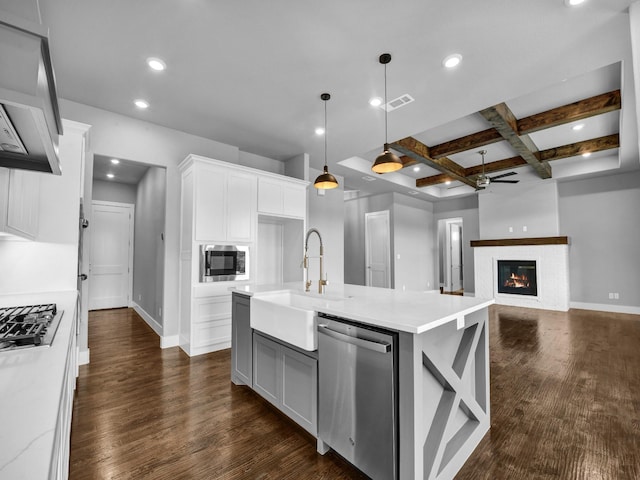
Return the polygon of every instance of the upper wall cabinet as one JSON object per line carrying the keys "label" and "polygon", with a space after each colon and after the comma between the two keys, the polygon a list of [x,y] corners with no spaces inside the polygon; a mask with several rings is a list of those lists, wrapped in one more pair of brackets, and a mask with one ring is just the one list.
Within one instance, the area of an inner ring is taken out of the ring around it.
{"label": "upper wall cabinet", "polygon": [[37,238],[39,219],[39,207],[40,173],[12,169],[0,168],[0,232],[33,240]]}
{"label": "upper wall cabinet", "polygon": [[261,177],[258,181],[258,212],[265,214],[288,217],[305,218],[306,214],[306,182],[296,183],[295,179],[289,180],[283,180],[267,177]]}
{"label": "upper wall cabinet", "polygon": [[195,182],[194,197],[195,223],[195,242],[210,242],[214,241],[229,242],[241,242],[248,243],[254,240],[254,227],[256,196],[256,177],[248,173],[235,170],[232,165],[228,167],[204,162],[196,162],[190,168],[194,169],[194,178]]}

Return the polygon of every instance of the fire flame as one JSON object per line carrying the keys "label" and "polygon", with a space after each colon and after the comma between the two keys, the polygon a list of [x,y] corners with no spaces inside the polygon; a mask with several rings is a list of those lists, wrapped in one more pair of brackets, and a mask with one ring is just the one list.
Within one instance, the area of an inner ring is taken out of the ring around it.
{"label": "fire flame", "polygon": [[529,280],[526,275],[516,275],[515,273],[511,273],[511,275],[504,283],[504,287],[521,288],[529,288],[530,284]]}

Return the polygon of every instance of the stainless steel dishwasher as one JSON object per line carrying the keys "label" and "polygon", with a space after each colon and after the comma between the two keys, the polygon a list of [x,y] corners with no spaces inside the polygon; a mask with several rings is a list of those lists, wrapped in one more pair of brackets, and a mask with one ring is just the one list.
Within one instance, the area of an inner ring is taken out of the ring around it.
{"label": "stainless steel dishwasher", "polygon": [[398,479],[398,450],[397,355],[398,333],[371,327],[344,319],[319,313],[318,323],[319,421],[318,436],[330,447],[373,479]]}

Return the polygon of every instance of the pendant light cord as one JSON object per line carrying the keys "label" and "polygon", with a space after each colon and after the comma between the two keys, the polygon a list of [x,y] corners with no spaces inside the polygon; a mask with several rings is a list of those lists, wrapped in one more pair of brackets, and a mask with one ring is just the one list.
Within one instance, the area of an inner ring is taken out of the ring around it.
{"label": "pendant light cord", "polygon": [[325,168],[327,165],[327,102],[325,99],[324,104],[324,131],[325,129],[324,136],[324,160]]}
{"label": "pendant light cord", "polygon": [[387,106],[388,108],[387,101],[387,63],[385,63],[384,66],[384,92],[385,102],[384,106],[385,116],[384,114],[385,120],[385,145],[388,144],[388,137],[387,116]]}

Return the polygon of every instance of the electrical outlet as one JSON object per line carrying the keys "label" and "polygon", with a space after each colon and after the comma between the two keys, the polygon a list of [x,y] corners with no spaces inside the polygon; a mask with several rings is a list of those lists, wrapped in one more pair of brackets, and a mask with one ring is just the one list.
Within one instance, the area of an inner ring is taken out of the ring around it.
{"label": "electrical outlet", "polygon": [[614,294],[610,292],[608,295],[609,300],[610,299],[613,299],[614,298]]}
{"label": "electrical outlet", "polygon": [[162,307],[159,307],[159,317],[162,317]]}
{"label": "electrical outlet", "polygon": [[138,297],[138,301],[141,301],[141,294],[139,294]]}
{"label": "electrical outlet", "polygon": [[527,226],[523,226],[522,229],[523,232],[527,232],[528,229]]}
{"label": "electrical outlet", "polygon": [[614,299],[618,300],[619,298],[619,293],[615,292],[617,293],[612,294],[614,295]]}
{"label": "electrical outlet", "polygon": [[513,233],[513,227],[511,226],[509,226],[508,229],[509,232],[512,233]]}

